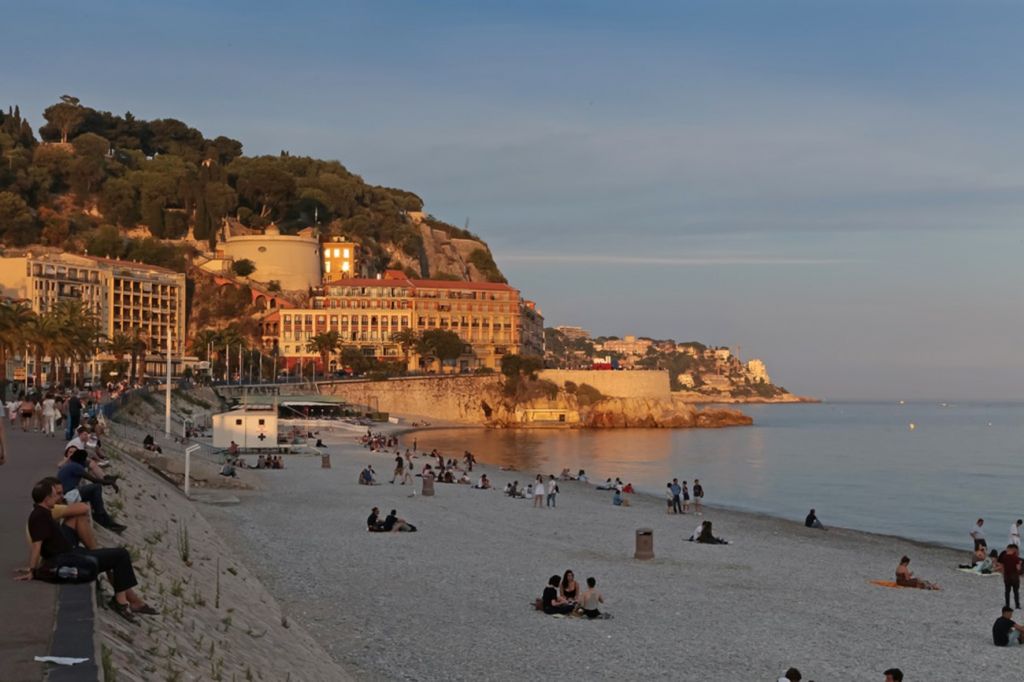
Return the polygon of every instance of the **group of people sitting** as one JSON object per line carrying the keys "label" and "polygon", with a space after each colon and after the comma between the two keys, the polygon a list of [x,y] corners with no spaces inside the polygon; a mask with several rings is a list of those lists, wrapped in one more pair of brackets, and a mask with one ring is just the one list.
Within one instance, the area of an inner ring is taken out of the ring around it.
{"label": "group of people sitting", "polygon": [[366,434],[361,438],[360,442],[372,452],[398,446],[399,440],[397,436],[391,436],[383,434],[375,434],[368,430]]}
{"label": "group of people sitting", "polygon": [[396,510],[392,509],[387,517],[382,522],[379,518],[379,507],[373,507],[367,521],[367,528],[368,532],[416,532],[418,528],[401,518],[397,517]]}
{"label": "group of people sitting", "polygon": [[539,602],[538,606],[546,615],[574,615],[592,619],[610,616],[601,613],[598,606],[604,603],[603,595],[596,589],[596,578],[590,577],[586,579],[587,589],[581,591],[580,587],[576,581],[572,570],[567,570],[562,576],[556,575],[551,576]]}
{"label": "group of people sitting", "polygon": [[712,521],[705,519],[700,522],[689,538],[688,541],[704,544],[712,544],[721,545],[730,544],[727,540],[714,536],[712,528]]}
{"label": "group of people sitting", "polygon": [[376,473],[371,465],[367,465],[359,474],[358,483],[361,485],[378,485],[380,484],[377,478]]}
{"label": "group of people sitting", "polygon": [[135,623],[137,615],[155,615],[157,611],[145,603],[135,591],[137,581],[129,552],[123,547],[101,547],[93,528],[93,523],[119,534],[128,527],[112,519],[104,504],[103,487],[110,487],[118,493],[117,476],[106,474],[104,468],[110,466],[109,460],[103,456],[99,430],[91,432],[84,426],[78,426],[66,445],[55,476],[44,477],[31,488],[33,507],[28,518],[29,559],[27,565],[17,571],[16,580],[39,580],[56,583],[73,582],[92,582],[105,573],[115,592],[109,603],[110,608],[126,620]]}

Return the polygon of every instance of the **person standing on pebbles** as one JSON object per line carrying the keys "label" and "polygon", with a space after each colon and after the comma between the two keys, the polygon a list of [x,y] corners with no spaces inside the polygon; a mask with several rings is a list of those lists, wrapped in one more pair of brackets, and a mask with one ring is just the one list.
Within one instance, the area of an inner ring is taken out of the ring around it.
{"label": "person standing on pebbles", "polygon": [[702,506],[704,494],[704,490],[698,479],[694,479],[693,492],[694,508],[696,515],[702,515]]}

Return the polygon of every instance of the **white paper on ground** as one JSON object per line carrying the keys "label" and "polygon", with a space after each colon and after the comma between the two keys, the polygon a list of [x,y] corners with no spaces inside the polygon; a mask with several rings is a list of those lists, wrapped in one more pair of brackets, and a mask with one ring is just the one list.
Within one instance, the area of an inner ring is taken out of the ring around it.
{"label": "white paper on ground", "polygon": [[47,662],[56,664],[69,666],[89,661],[89,658],[57,657],[58,656],[35,656],[34,659],[37,662]]}

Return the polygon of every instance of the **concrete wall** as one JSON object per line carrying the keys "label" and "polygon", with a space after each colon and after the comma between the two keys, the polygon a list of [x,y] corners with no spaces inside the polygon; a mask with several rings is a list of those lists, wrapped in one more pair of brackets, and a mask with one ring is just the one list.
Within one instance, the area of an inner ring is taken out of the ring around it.
{"label": "concrete wall", "polygon": [[608,397],[627,398],[670,398],[670,383],[668,370],[625,370],[619,371],[557,370],[544,370],[539,373],[539,378],[553,382],[561,388],[567,380],[579,384],[587,383]]}
{"label": "concrete wall", "polygon": [[[500,380],[497,375],[459,376],[441,376],[400,378],[381,381],[349,381],[320,385],[320,394],[337,396],[350,403],[367,406],[383,412],[414,417],[425,417],[429,420],[446,421],[468,424],[482,424],[487,418],[482,404],[489,401],[485,395],[496,389]],[[487,405],[493,408],[493,399]]]}

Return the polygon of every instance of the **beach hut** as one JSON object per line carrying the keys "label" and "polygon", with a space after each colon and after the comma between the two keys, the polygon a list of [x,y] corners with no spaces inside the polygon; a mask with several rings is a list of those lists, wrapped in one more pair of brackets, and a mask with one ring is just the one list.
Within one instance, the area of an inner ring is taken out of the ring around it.
{"label": "beach hut", "polygon": [[213,415],[213,447],[227,449],[233,440],[242,449],[250,450],[278,448],[278,411],[271,405],[244,405],[227,412]]}

